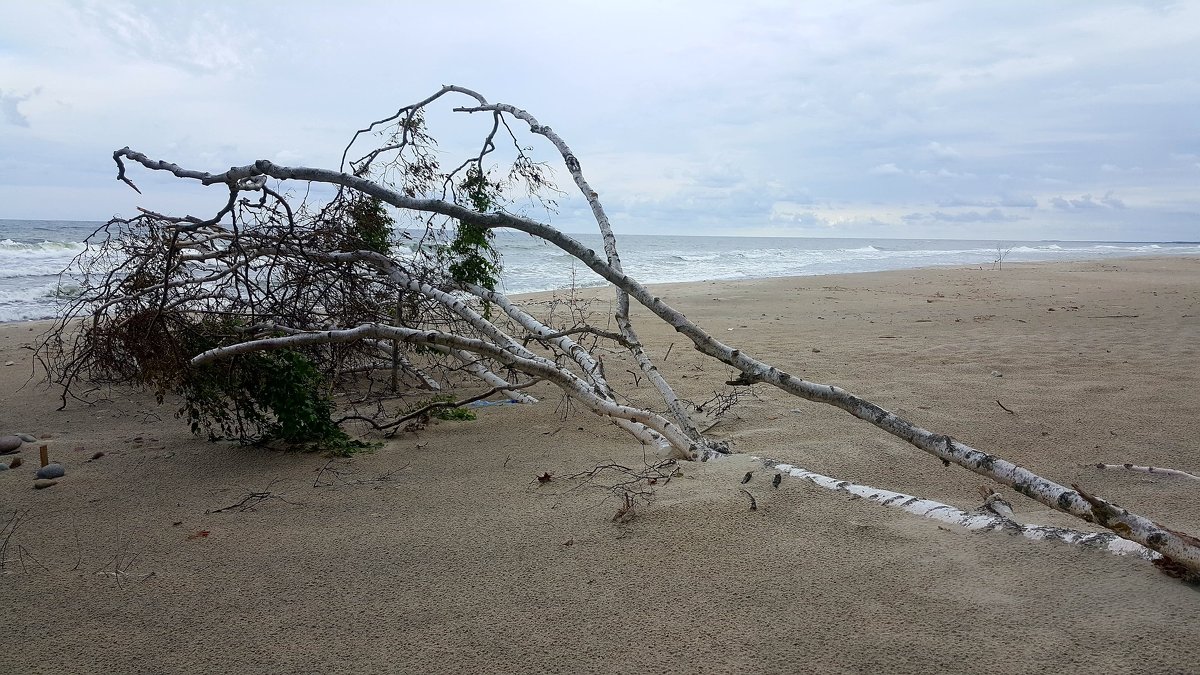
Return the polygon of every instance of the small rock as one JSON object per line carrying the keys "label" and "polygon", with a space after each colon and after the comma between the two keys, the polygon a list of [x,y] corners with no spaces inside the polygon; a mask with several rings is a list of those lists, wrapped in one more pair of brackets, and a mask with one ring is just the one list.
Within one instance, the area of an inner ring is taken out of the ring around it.
{"label": "small rock", "polygon": [[54,479],[62,477],[65,475],[65,469],[60,463],[50,463],[38,470],[35,476],[39,479]]}
{"label": "small rock", "polygon": [[20,436],[13,435],[8,436],[0,436],[0,454],[7,454],[15,452],[19,449],[23,442]]}
{"label": "small rock", "polygon": [[10,360],[11,361],[6,361],[4,365],[7,366],[14,366],[15,364],[15,362]]}
{"label": "small rock", "polygon": [[5,471],[9,469],[9,465],[2,463],[0,463],[0,471]]}
{"label": "small rock", "polygon": [[15,435],[24,442],[32,443],[37,441],[37,438],[29,434],[23,433],[19,433]]}
{"label": "small rock", "polygon": [[999,371],[994,370],[989,374],[993,377],[1003,377],[1002,373]]}
{"label": "small rock", "polygon": [[105,453],[102,451],[98,451],[93,453],[91,457],[86,461],[91,461],[99,459],[105,456]]}
{"label": "small rock", "polygon": [[34,489],[40,490],[48,488],[53,486],[57,484],[57,480],[47,479],[39,479],[34,481],[33,485]]}
{"label": "small rock", "polygon": [[22,465],[22,457],[15,457],[10,463],[7,468],[11,469],[15,469]]}
{"label": "small rock", "polygon": [[814,353],[820,353],[821,351],[821,349],[817,348],[812,348],[811,352],[812,351]]}

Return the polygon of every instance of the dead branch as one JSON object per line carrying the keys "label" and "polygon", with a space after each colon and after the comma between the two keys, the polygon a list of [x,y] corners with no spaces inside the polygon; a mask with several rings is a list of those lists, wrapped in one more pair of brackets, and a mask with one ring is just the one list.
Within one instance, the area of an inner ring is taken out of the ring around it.
{"label": "dead branch", "polygon": [[764,464],[828,490],[838,491],[888,507],[897,508],[916,515],[979,532],[1001,531],[1014,533],[1029,539],[1055,541],[1104,551],[1117,555],[1131,555],[1154,561],[1161,555],[1142,546],[1111,533],[1084,532],[1065,528],[1035,525],[1022,525],[1014,520],[1011,506],[989,488],[985,488],[985,502],[980,511],[966,512],[946,504],[906,494],[859,484],[826,476],[792,465],[763,460]]}
{"label": "dead branch", "polygon": [[285,494],[273,492],[269,488],[279,481],[275,480],[270,483],[265,491],[248,491],[248,494],[236,503],[221,508],[205,511],[209,514],[213,514],[233,511],[242,512],[255,510],[257,506],[272,500],[276,500],[293,505],[299,505],[299,503],[288,500]]}
{"label": "dead branch", "polygon": [[1135,465],[1130,463],[1116,464],[1096,463],[1095,468],[1103,470],[1122,470],[1174,477],[1200,481],[1200,476],[1195,475],[1184,471],[1167,468]]}
{"label": "dead branch", "polygon": [[740,491],[746,494],[749,499],[750,504],[748,509],[751,511],[757,511],[757,503],[756,499],[747,489],[741,488]]}
{"label": "dead branch", "polygon": [[437,401],[429,403],[386,424],[379,424],[370,418],[357,415],[347,415],[337,420],[337,424],[352,420],[363,421],[370,425],[377,431],[393,431],[397,428],[413,420],[426,420],[437,411],[463,407],[471,403],[485,399],[508,390],[519,390],[527,388],[541,382],[543,378],[536,378],[524,383],[511,384],[495,387],[479,394],[457,401]]}

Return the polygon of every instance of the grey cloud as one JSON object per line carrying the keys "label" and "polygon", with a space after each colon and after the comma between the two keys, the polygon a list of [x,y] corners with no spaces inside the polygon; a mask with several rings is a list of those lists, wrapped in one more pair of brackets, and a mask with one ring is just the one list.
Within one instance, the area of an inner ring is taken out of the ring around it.
{"label": "grey cloud", "polygon": [[1084,194],[1077,198],[1065,198],[1061,196],[1056,196],[1050,199],[1051,205],[1060,210],[1085,209],[1114,209],[1121,210],[1126,209],[1127,205],[1110,191],[1098,200],[1091,194]]}
{"label": "grey cloud", "polygon": [[769,218],[772,222],[781,222],[805,226],[811,226],[830,227],[830,221],[811,211],[795,212],[782,212],[776,211],[771,214]]}
{"label": "grey cloud", "polygon": [[8,124],[21,127],[30,127],[28,118],[19,109],[19,104],[29,100],[33,95],[37,93],[37,90],[30,94],[21,95],[0,90],[0,113]]}
{"label": "grey cloud", "polygon": [[1105,197],[1100,200],[1101,203],[1115,209],[1126,209],[1127,207],[1125,203],[1120,199],[1114,196],[1110,193],[1105,194]]}
{"label": "grey cloud", "polygon": [[1009,195],[1001,198],[998,205],[1008,207],[1038,207],[1038,201],[1034,198],[1029,196],[1015,195]]}
{"label": "grey cloud", "polygon": [[1023,220],[1029,218],[1011,214],[1007,214],[996,207],[986,212],[972,211],[950,213],[939,211],[929,213],[921,212],[912,213],[902,216],[902,220],[909,222],[935,221],[951,223],[978,223],[982,222],[995,223]]}

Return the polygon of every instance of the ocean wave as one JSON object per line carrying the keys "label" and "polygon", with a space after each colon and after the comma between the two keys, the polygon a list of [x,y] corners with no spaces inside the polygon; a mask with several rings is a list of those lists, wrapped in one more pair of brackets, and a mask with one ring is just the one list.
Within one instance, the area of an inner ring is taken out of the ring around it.
{"label": "ocean wave", "polygon": [[81,242],[42,241],[36,243],[20,242],[9,239],[2,239],[0,243],[0,254],[7,255],[12,253],[32,255],[45,254],[60,255],[64,252],[78,253],[85,249],[85,245]]}

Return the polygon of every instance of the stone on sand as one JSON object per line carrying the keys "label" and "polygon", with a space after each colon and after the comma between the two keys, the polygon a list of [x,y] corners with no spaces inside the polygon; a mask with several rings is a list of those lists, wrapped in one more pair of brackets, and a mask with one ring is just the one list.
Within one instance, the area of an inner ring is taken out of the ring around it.
{"label": "stone on sand", "polygon": [[0,454],[5,454],[13,452],[20,448],[23,442],[21,437],[14,435],[9,435],[7,436],[0,436]]}
{"label": "stone on sand", "polygon": [[62,477],[65,475],[65,469],[60,463],[50,463],[38,470],[35,476],[39,479],[54,479]]}

